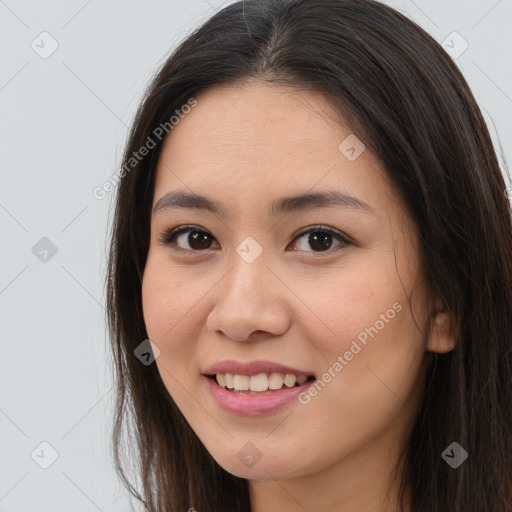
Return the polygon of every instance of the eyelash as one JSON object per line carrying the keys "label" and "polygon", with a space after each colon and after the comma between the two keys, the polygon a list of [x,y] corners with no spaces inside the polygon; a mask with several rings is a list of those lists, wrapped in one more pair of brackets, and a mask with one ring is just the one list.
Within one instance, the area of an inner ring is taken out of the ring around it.
{"label": "eyelash", "polygon": [[[207,231],[195,225],[182,225],[170,229],[161,234],[158,238],[160,243],[169,247],[174,251],[178,251],[190,253],[196,252],[197,253],[210,251],[210,249],[198,250],[179,248],[174,240],[180,235],[190,231],[194,231],[207,234],[211,236]],[[335,239],[342,243],[336,248],[323,251],[304,251],[307,252],[311,252],[314,254],[321,255],[325,253],[330,254],[345,246],[353,244],[343,233],[327,226],[319,225],[311,226],[295,235],[293,242],[294,242],[299,238],[306,234],[318,232],[331,234]]]}

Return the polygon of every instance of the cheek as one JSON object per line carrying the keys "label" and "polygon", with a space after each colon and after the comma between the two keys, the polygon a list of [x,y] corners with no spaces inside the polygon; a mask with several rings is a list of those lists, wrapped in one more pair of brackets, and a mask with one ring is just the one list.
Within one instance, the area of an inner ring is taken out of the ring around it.
{"label": "cheek", "polygon": [[[408,401],[416,396],[417,380],[424,354],[422,334],[413,323],[407,301],[398,301],[396,295],[383,301],[382,295],[364,311],[356,310],[352,316],[341,314],[338,325],[340,330],[345,328],[337,344],[324,345],[324,354],[329,354],[327,367],[320,380],[328,382],[329,390],[326,394],[322,389],[317,395],[324,394],[322,400],[327,411],[329,401],[334,401],[338,404],[332,415],[339,416],[338,421],[348,429],[355,426],[364,424],[369,413],[377,424],[385,425]],[[352,417],[347,423],[346,410],[351,411]],[[414,409],[413,402],[405,408]]]}
{"label": "cheek", "polygon": [[200,276],[195,277],[191,275],[184,281],[183,274],[179,269],[172,268],[164,256],[150,250],[147,261],[142,282],[142,302],[144,319],[149,337],[153,336],[156,340],[172,342],[181,338],[175,334],[186,325],[190,324],[190,320],[193,316],[194,307],[198,304],[204,292],[204,287],[200,282]]}
{"label": "cheek", "polygon": [[[406,319],[408,307],[407,299],[399,282],[390,281],[379,269],[365,269],[367,271],[352,275],[340,272],[336,278],[320,283],[323,285],[308,293],[308,300],[312,305],[311,309],[314,315],[321,322],[321,329],[318,329],[318,322],[310,322],[311,331],[306,334],[310,340],[323,340],[318,342],[320,351],[326,354],[341,354],[351,349],[356,341],[362,348],[368,346],[373,339],[386,339],[389,345],[401,344],[398,333],[408,329],[409,323]],[[355,346],[354,351],[359,350]]]}
{"label": "cheek", "polygon": [[[147,262],[142,282],[142,305],[144,321],[149,339],[160,348],[160,355],[157,360],[158,368],[165,368],[174,374],[184,372],[189,365],[189,361],[193,358],[195,348],[194,339],[196,339],[193,309],[199,302],[201,295],[199,288],[194,291],[194,286],[180,279],[179,272],[170,272],[167,264],[151,257],[151,250]],[[200,328],[198,323],[196,328]]]}
{"label": "cheek", "polygon": [[171,306],[170,295],[167,291],[166,280],[157,277],[166,275],[156,271],[154,267],[148,259],[142,282],[142,310],[148,336],[151,340],[156,342],[162,340],[162,334],[172,326],[172,319],[170,315],[174,315],[176,310]]}
{"label": "cheek", "polygon": [[[305,336],[315,348],[315,352],[321,355],[323,368],[319,379],[326,384],[320,383],[318,394],[313,398],[329,410],[329,401],[334,400],[338,405],[338,411],[381,410],[383,417],[387,417],[382,405],[392,406],[397,396],[406,399],[415,386],[418,373],[425,352],[422,332],[414,322],[410,309],[409,300],[396,272],[388,272],[383,266],[370,268],[363,275],[344,275],[322,288],[322,293],[317,292],[311,298],[315,311],[322,320],[322,328],[318,329],[318,323],[312,323]],[[411,284],[406,282],[406,291]]]}
{"label": "cheek", "polygon": [[191,403],[189,393],[193,391],[198,382],[190,377],[199,375],[197,367],[197,347],[195,341],[198,335],[193,324],[194,305],[199,301],[193,288],[182,282],[179,277],[180,272],[170,272],[168,263],[158,261],[149,254],[142,282],[142,300],[144,320],[148,337],[159,349],[160,353],[155,361],[158,371],[167,390],[182,412],[189,417],[197,413]]}

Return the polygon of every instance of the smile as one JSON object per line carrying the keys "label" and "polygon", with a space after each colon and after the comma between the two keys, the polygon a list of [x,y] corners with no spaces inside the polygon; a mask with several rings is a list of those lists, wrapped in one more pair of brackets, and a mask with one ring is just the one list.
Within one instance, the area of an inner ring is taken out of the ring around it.
{"label": "smile", "polygon": [[269,374],[263,373],[251,376],[227,373],[223,374],[219,373],[215,376],[218,384],[229,391],[247,394],[257,394],[279,390],[285,387],[290,388],[304,384],[309,378],[305,375],[297,376],[293,374],[285,374],[274,372]]}
{"label": "smile", "polygon": [[225,360],[213,364],[202,372],[209,391],[217,404],[224,410],[236,415],[247,416],[270,414],[283,408],[292,402],[308,387],[314,382],[316,377],[312,371],[306,370],[301,370],[274,362],[260,360],[245,362],[230,360]]}

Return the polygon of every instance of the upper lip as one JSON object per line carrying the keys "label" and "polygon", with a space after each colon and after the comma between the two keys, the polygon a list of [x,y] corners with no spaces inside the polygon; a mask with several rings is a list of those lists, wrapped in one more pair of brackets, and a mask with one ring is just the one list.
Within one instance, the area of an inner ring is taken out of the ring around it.
{"label": "upper lip", "polygon": [[274,362],[262,360],[256,360],[249,362],[240,362],[233,360],[224,360],[212,364],[205,369],[203,373],[206,375],[223,374],[229,373],[234,374],[251,376],[266,373],[270,374],[273,373],[292,374],[296,376],[314,376],[313,372],[296,369]]}

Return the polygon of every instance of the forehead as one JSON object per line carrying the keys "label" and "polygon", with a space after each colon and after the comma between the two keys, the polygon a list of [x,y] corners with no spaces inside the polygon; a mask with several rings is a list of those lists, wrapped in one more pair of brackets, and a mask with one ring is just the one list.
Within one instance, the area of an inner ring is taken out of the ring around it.
{"label": "forehead", "polygon": [[343,129],[335,119],[336,113],[328,102],[319,93],[301,90],[283,86],[269,85],[259,82],[218,86],[205,91],[196,96],[197,106],[175,126],[165,142],[165,147],[176,156],[181,156],[181,149],[191,157],[208,161],[212,159],[249,162],[249,158],[256,158],[256,162],[280,160],[285,155],[292,159],[294,153],[301,156],[307,151],[318,158],[330,145],[336,150],[343,132],[351,133],[349,129]]}
{"label": "forehead", "polygon": [[368,204],[391,193],[386,174],[370,151],[364,149],[357,158],[347,158],[345,151],[356,144],[357,155],[364,147],[343,121],[326,98],[319,93],[257,82],[215,87],[196,96],[197,104],[188,114],[184,115],[166,138],[158,164],[155,191],[155,202],[169,190],[188,188],[189,192],[232,199],[238,206],[256,199],[270,198],[318,189],[332,189],[352,194]]}

